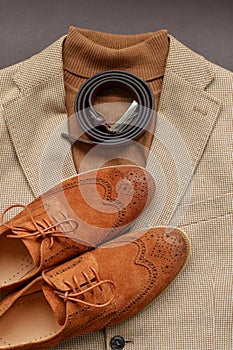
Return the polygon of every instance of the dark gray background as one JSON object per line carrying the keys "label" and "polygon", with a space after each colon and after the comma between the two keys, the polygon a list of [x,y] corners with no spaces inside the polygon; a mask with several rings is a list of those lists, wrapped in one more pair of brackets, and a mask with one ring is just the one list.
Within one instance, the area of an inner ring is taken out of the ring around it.
{"label": "dark gray background", "polygon": [[70,25],[112,33],[127,34],[132,34],[165,29],[188,47],[204,56],[209,60],[221,66],[233,71],[233,0],[205,0],[201,1],[177,0],[130,0],[51,0],[0,0],[0,68],[6,67],[30,57],[42,50],[67,32]]}

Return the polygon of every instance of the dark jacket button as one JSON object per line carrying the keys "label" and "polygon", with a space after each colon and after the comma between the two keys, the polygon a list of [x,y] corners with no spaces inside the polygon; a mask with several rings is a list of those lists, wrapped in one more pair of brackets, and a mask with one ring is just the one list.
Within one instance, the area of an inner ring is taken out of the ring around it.
{"label": "dark jacket button", "polygon": [[120,350],[124,348],[125,346],[125,341],[123,337],[119,336],[114,336],[110,341],[110,345],[112,350]]}

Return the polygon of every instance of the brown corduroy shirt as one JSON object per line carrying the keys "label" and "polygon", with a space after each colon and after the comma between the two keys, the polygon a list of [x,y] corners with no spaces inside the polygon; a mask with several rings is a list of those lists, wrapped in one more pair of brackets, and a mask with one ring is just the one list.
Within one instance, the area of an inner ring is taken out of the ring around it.
{"label": "brown corduroy shirt", "polygon": [[[68,116],[69,133],[74,136],[79,136],[83,133],[78,124],[74,112],[74,103],[77,93],[81,86],[88,78],[97,73],[102,71],[115,69],[120,70],[127,71],[136,75],[148,83],[153,92],[155,100],[155,106],[154,111],[156,112],[158,106],[159,100],[169,47],[168,35],[167,30],[163,30],[139,34],[111,34],[88,29],[79,28],[71,26],[63,45],[63,58],[64,80],[66,95],[66,105]],[[84,171],[104,166],[123,164],[136,164],[141,166],[145,166],[149,151],[153,138],[156,119],[156,114],[154,113],[153,121],[147,131],[135,142],[118,147],[114,149],[107,149],[100,146],[94,146],[77,141],[72,146],[73,159],[77,172]],[[126,111],[133,99],[128,90],[117,87],[109,87],[104,89],[95,97],[94,106],[99,112],[103,113],[109,123],[116,122],[122,114]]]}

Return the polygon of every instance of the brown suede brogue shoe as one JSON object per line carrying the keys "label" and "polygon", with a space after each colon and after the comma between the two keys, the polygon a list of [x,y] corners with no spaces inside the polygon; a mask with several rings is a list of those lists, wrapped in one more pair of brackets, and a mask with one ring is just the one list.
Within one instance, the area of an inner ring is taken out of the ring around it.
{"label": "brown suede brogue shoe", "polygon": [[[68,179],[57,185],[26,206],[17,204],[9,207],[2,213],[2,225],[0,229],[0,295],[13,290],[43,270],[81,254],[126,231],[149,204],[155,193],[155,186],[153,178],[146,170],[138,166],[121,165],[109,167],[83,173]],[[13,207],[23,207],[22,211],[7,222],[5,222],[5,213]]]}
{"label": "brown suede brogue shoe", "polygon": [[149,230],[126,234],[115,240],[109,242],[104,246],[95,249],[52,269],[42,272],[42,276],[37,278],[21,290],[13,293],[3,299],[0,303],[0,350],[46,348],[68,338],[116,324],[125,320],[142,310],[167,288],[184,266],[190,253],[190,246],[188,238],[178,229],[162,227],[157,227]]}

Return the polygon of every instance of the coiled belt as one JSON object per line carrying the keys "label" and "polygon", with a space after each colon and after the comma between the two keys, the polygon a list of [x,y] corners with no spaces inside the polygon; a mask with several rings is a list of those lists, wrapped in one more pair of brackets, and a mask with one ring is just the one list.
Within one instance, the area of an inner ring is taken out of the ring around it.
{"label": "coiled belt", "polygon": [[[74,140],[78,140],[84,142],[93,144],[114,145],[121,144],[130,140],[135,140],[141,136],[147,129],[153,117],[154,105],[154,97],[150,87],[147,83],[135,75],[131,73],[119,70],[110,70],[108,71],[100,72],[87,79],[80,89],[76,97],[74,108],[77,120],[84,132],[86,132],[92,141],[82,138],[77,138],[70,137]],[[93,102],[97,93],[103,88],[105,88],[109,86],[116,86],[128,89],[133,94],[136,106],[133,111],[133,117],[130,123],[126,121],[124,125],[114,125],[111,128],[105,119],[93,106]],[[63,134],[64,137],[69,136]]]}

